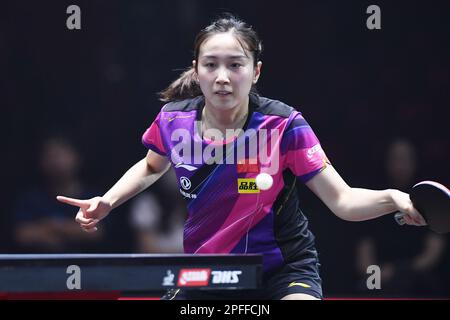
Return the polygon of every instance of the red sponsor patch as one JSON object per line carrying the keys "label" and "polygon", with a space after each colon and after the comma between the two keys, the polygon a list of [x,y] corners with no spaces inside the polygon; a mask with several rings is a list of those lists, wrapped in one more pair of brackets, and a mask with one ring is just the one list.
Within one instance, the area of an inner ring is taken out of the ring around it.
{"label": "red sponsor patch", "polygon": [[211,272],[211,269],[207,268],[202,268],[200,269],[181,269],[179,273],[178,281],[177,285],[180,286],[206,286],[208,285]]}
{"label": "red sponsor patch", "polygon": [[260,171],[260,166],[258,161],[257,158],[253,158],[251,159],[243,159],[238,161],[237,166],[237,172],[240,173],[259,173]]}

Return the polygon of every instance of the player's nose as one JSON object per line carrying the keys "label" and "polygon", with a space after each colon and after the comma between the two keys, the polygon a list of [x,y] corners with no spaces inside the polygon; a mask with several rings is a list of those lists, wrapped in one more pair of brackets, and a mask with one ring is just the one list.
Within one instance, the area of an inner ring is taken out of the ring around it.
{"label": "player's nose", "polygon": [[222,68],[219,68],[217,72],[216,83],[221,84],[225,84],[229,83],[229,79],[228,72],[225,68],[221,67]]}

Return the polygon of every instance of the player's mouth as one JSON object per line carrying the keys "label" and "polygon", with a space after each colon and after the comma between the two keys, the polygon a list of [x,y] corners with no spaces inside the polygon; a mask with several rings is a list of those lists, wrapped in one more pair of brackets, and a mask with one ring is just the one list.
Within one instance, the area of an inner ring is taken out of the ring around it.
{"label": "player's mouth", "polygon": [[218,90],[220,91],[215,91],[215,94],[222,97],[228,96],[232,94],[230,91],[222,90]]}

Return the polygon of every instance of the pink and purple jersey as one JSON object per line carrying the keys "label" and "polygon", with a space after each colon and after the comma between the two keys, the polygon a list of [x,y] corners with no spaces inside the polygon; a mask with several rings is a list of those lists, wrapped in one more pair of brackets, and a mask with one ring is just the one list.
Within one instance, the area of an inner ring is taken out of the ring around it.
{"label": "pink and purple jersey", "polygon": [[[184,230],[184,249],[186,253],[263,253],[263,269],[266,274],[271,273],[286,263],[295,261],[301,257],[304,251],[314,247],[314,237],[308,228],[307,219],[300,210],[296,186],[297,181],[306,182],[326,167],[329,162],[314,132],[299,112],[281,102],[250,94],[249,115],[243,129],[245,133],[229,141],[207,140],[203,138],[199,127],[204,101],[202,96],[191,99],[169,103],[163,107],[156,119],[143,135],[142,142],[148,148],[161,155],[167,156],[176,172],[180,192],[187,201],[188,215]],[[254,179],[261,172],[267,172],[273,177],[273,186],[268,190],[259,190]]]}

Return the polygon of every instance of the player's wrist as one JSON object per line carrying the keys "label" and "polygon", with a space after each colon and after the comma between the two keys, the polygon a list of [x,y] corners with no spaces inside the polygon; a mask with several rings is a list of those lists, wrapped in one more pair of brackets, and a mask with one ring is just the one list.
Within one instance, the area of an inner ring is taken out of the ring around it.
{"label": "player's wrist", "polygon": [[399,211],[400,209],[398,203],[399,205],[399,199],[405,196],[406,194],[405,193],[399,190],[395,189],[389,189],[387,190],[390,206],[391,204],[392,210],[390,211]]}
{"label": "player's wrist", "polygon": [[112,197],[107,194],[103,195],[105,196],[102,196],[102,202],[109,206],[110,210],[113,210],[115,208],[115,204],[118,203]]}

